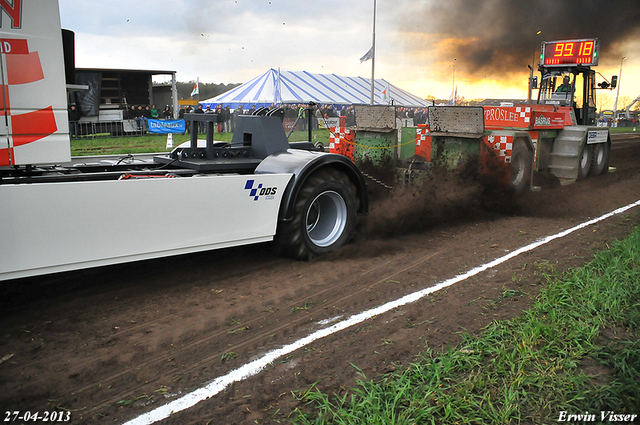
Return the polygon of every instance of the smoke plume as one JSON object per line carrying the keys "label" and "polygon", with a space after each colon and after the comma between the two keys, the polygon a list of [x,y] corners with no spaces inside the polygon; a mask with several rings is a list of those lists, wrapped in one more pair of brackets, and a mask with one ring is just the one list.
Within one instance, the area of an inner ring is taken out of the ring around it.
{"label": "smoke plume", "polygon": [[503,75],[516,71],[522,71],[534,59],[538,63],[541,42],[567,39],[590,38],[600,38],[601,60],[617,61],[622,55],[621,46],[640,35],[640,4],[638,0],[450,0],[429,3],[417,7],[412,3],[411,11],[401,20],[404,31],[428,33],[433,43],[437,60],[455,62],[457,68],[472,76],[494,74]]}

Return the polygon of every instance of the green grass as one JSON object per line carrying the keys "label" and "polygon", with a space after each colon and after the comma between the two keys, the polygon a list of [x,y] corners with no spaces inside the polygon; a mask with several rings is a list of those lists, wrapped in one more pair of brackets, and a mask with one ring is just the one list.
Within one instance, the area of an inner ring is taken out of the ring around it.
{"label": "green grass", "polygon": [[[157,135],[147,134],[143,136],[119,137],[102,137],[92,138],[86,137],[71,140],[71,156],[99,155],[110,155],[144,153],[167,152],[166,147],[167,135]],[[313,131],[313,142],[320,141],[327,147],[329,146],[329,131],[325,129]],[[294,131],[289,138],[289,141],[308,141],[308,131]],[[189,134],[173,134],[174,147],[186,141],[191,140]],[[637,128],[610,128],[611,133],[627,133],[640,132],[640,126]],[[215,133],[214,138],[215,141],[231,141],[232,133]],[[198,137],[204,139],[206,135],[202,134]]]}
{"label": "green grass", "polygon": [[[106,137],[71,139],[71,156],[99,155],[110,155],[144,153],[167,152],[166,147],[167,135],[147,134],[143,136],[117,137]],[[321,141],[327,148],[329,144],[329,131],[325,129],[321,130],[314,130],[313,135],[314,141]],[[308,140],[308,131],[294,131],[289,138],[291,142]],[[179,144],[190,140],[190,134],[173,134],[173,144],[175,148]],[[215,133],[214,137],[214,141],[231,141],[232,133]],[[207,136],[200,134],[198,138],[203,139]]]}
{"label": "green grass", "polygon": [[636,127],[613,127],[609,128],[611,134],[612,133],[636,133],[640,132],[640,124]]}
{"label": "green grass", "polygon": [[427,348],[418,361],[394,372],[371,380],[363,375],[357,386],[340,395],[328,395],[314,387],[294,393],[303,404],[289,416],[294,424],[527,424],[556,423],[564,410],[568,414],[595,414],[599,422],[601,410],[632,414],[639,413],[640,385],[640,227],[624,241],[614,243],[610,250],[599,254],[584,268],[571,271],[562,276],[548,277],[550,283],[541,293],[531,309],[515,319],[493,322],[479,337],[465,336],[462,344],[439,354]]}

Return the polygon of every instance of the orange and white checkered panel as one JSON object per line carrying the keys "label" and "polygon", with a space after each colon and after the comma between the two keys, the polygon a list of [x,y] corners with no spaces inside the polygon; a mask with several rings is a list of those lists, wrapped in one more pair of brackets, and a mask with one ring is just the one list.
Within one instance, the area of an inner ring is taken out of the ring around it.
{"label": "orange and white checkered panel", "polygon": [[490,135],[483,139],[485,143],[497,153],[498,157],[502,158],[506,164],[511,162],[513,144],[513,137],[509,136],[502,136]]}

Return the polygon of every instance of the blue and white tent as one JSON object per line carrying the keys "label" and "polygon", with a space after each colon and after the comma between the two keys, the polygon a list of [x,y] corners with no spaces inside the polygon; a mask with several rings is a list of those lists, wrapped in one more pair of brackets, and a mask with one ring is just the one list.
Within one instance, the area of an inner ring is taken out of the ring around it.
{"label": "blue and white tent", "polygon": [[[200,102],[205,108],[209,106],[213,109],[217,104],[229,105],[233,110],[242,104],[243,109],[249,109],[253,104],[257,107],[275,104],[294,104],[313,102],[320,104],[347,105],[356,104],[370,104],[371,90],[371,79],[360,77],[345,77],[332,74],[316,74],[303,71],[284,71],[269,69],[267,72],[243,84],[220,95]],[[374,101],[376,105],[387,105],[392,103],[398,106],[409,107],[428,107],[430,103],[395,86],[383,79],[376,79],[374,87]]]}

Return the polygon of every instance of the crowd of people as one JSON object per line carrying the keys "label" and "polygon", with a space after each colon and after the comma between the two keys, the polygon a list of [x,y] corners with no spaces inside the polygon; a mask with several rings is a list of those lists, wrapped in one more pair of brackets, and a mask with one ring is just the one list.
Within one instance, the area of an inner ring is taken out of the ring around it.
{"label": "crowd of people", "polygon": [[[273,104],[264,108],[254,105],[245,110],[242,105],[234,109],[227,105],[218,104],[214,107],[209,106],[205,108],[200,104],[195,106],[185,105],[179,109],[177,119],[183,119],[186,113],[216,114],[216,129],[218,133],[234,132],[237,117],[241,115],[253,115],[257,112],[262,115],[275,115],[283,120],[287,119],[290,126],[295,121],[295,130],[308,131],[308,118],[309,104],[302,103],[300,104],[287,104],[277,105]],[[170,106],[166,105],[162,111],[154,105],[132,105],[123,111],[123,120],[134,120],[138,129],[144,131],[148,129],[147,119],[174,119],[174,115]],[[314,105],[311,123],[312,129],[316,129],[323,118],[330,118],[345,117],[345,127],[352,127],[356,125],[355,110],[354,105],[338,105],[324,104],[322,105]],[[403,121],[401,126],[416,126],[426,124],[428,120],[428,108],[413,108],[396,106],[396,119]],[[78,127],[81,116],[75,104],[70,104],[69,111],[70,134],[73,139],[78,136]],[[600,117],[596,125],[603,126],[638,126],[638,120],[634,117],[628,120],[619,120],[613,123],[611,119]],[[204,123],[201,122],[199,131],[204,132]]]}
{"label": "crowd of people", "polygon": [[[254,105],[245,110],[242,105],[232,109],[227,105],[218,104],[214,107],[208,106],[204,108],[201,104],[195,106],[187,105],[181,107],[178,112],[177,119],[183,119],[186,113],[216,114],[216,129],[218,133],[234,132],[237,117],[241,115],[253,115],[257,112],[262,115],[275,115],[282,119],[296,122],[295,130],[304,131],[308,130],[308,118],[309,104],[302,103],[300,104],[287,104],[277,105],[273,104],[264,108]],[[135,121],[137,128],[143,131],[147,130],[148,126],[147,119],[173,119],[174,115],[170,106],[166,105],[163,110],[158,109],[155,105],[132,105],[123,111],[123,119]],[[325,104],[314,106],[311,124],[313,129],[318,129],[318,119],[329,118],[345,117],[345,127],[355,126],[356,122],[354,105],[337,105]],[[412,108],[396,107],[396,119],[407,120],[408,125],[416,126],[427,122],[428,112],[427,108]],[[69,111],[70,131],[74,138],[77,133],[77,124],[80,119],[80,114],[73,103]],[[201,121],[199,131],[204,131],[204,123]]]}
{"label": "crowd of people", "polygon": [[148,124],[147,120],[152,119],[161,119],[168,120],[173,119],[173,112],[168,104],[161,113],[154,103],[152,106],[146,105],[147,106],[139,105],[133,105],[123,111],[123,120],[134,120],[138,129],[144,131],[148,131]]}
{"label": "crowd of people", "polygon": [[629,118],[618,118],[616,121],[611,118],[605,117],[599,117],[597,120],[597,126],[614,127],[636,127],[640,125],[640,120],[633,116]]}
{"label": "crowd of people", "polygon": [[[178,118],[183,120],[186,113],[207,114],[216,114],[216,125],[218,133],[229,132],[233,132],[235,128],[235,120],[238,115],[243,115],[244,113],[241,106],[232,111],[228,105],[224,108],[222,104],[217,105],[213,110],[209,105],[204,110],[201,104],[198,104],[195,109],[189,105],[183,106],[179,111]],[[204,123],[200,122],[200,131],[204,131]]]}
{"label": "crowd of people", "polygon": [[[289,104],[277,105],[273,104],[265,108],[261,108],[253,105],[248,109],[244,109],[242,105],[232,110],[229,105],[225,106],[219,104],[214,107],[208,106],[204,108],[199,104],[195,108],[188,105],[181,108],[177,117],[183,119],[185,113],[217,114],[216,125],[218,133],[234,132],[236,119],[240,115],[252,115],[257,112],[264,115],[276,115],[282,119],[297,120],[296,130],[307,130],[309,104]],[[318,105],[314,108],[312,124],[313,128],[317,128],[317,119],[328,118],[345,117],[345,126],[350,127],[355,126],[355,112],[354,105],[340,105],[336,106],[329,104],[324,105]],[[409,125],[415,126],[426,123],[428,118],[428,108],[412,108],[396,107],[396,118],[409,121]]]}
{"label": "crowd of people", "polygon": [[166,105],[161,114],[160,111],[155,104],[150,106],[148,105],[144,106],[142,105],[132,105],[127,109],[123,111],[123,119],[173,119],[173,113],[169,105]]}

